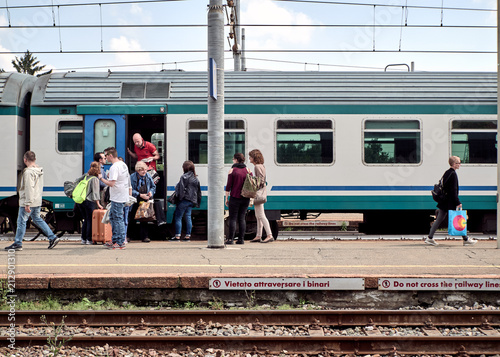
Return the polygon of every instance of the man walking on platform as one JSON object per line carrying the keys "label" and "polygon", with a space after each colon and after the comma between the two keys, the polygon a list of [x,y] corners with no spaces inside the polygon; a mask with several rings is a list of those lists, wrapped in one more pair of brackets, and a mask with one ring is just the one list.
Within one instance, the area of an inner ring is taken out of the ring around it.
{"label": "man walking on platform", "polygon": [[[456,171],[460,168],[461,162],[459,157],[455,156],[451,156],[449,159],[450,168],[444,173],[442,179],[445,196],[445,199],[437,204],[438,209],[436,211],[436,218],[431,228],[425,243],[430,245],[437,246],[438,244],[433,238],[434,234],[441,224],[448,216],[448,210],[462,210],[462,205],[458,197],[459,189],[458,177]],[[463,236],[463,246],[476,244],[478,241],[467,236]]]}
{"label": "man walking on platform", "polygon": [[23,159],[26,167],[23,171],[19,191],[19,208],[15,241],[12,245],[5,247],[5,250],[14,250],[18,251],[22,250],[22,244],[26,229],[26,223],[31,216],[32,220],[49,239],[49,244],[48,249],[52,249],[58,244],[60,240],[50,229],[46,222],[40,216],[40,212],[42,203],[43,181],[43,168],[36,164],[36,154],[32,151],[27,151],[24,155]]}
{"label": "man walking on platform", "polygon": [[106,160],[112,163],[107,180],[99,173],[99,179],[109,187],[110,193],[111,206],[109,214],[109,217],[112,229],[112,243],[106,243],[105,247],[109,249],[125,249],[125,244],[126,234],[124,220],[124,207],[129,198],[129,185],[130,179],[127,165],[122,161],[118,159],[117,152],[113,146],[105,150]]}

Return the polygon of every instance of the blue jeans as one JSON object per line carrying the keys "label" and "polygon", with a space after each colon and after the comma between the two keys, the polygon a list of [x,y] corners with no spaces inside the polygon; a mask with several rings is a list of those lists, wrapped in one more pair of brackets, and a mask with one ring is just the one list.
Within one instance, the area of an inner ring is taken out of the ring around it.
{"label": "blue jeans", "polygon": [[124,244],[126,232],[125,233],[124,214],[124,203],[119,203],[111,201],[111,206],[109,214],[109,217],[112,229],[112,243],[115,244],[115,243],[120,245]]}
{"label": "blue jeans", "polygon": [[185,216],[186,228],[186,235],[191,235],[192,227],[192,220],[191,215],[193,203],[187,200],[183,200],[177,204],[174,214],[175,230],[175,235],[180,237],[182,228],[182,217]]}
{"label": "blue jeans", "polygon": [[131,208],[131,206],[125,206],[124,209],[124,221],[125,231],[125,235],[128,236],[128,230],[129,220],[129,216]]}
{"label": "blue jeans", "polygon": [[40,206],[36,207],[31,207],[31,212],[29,213],[25,211],[25,206],[19,207],[15,240],[15,244],[22,247],[23,238],[25,234],[26,230],[26,223],[31,215],[32,220],[42,231],[47,237],[51,240],[55,239],[56,237],[47,224],[40,216]]}

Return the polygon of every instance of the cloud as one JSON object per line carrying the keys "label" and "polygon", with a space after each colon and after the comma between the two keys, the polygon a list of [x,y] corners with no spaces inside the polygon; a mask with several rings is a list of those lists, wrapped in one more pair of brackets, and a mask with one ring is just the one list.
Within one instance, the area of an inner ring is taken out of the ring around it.
{"label": "cloud", "polygon": [[[249,49],[279,49],[295,47],[302,47],[308,45],[312,40],[314,33],[314,28],[308,27],[246,27],[246,47]],[[313,24],[315,22],[307,15],[300,12],[295,12],[279,6],[270,0],[250,0],[243,9],[242,7],[240,24],[258,24],[303,25]]]}
{"label": "cloud", "polygon": [[[119,53],[115,54],[115,58],[114,65],[148,64],[154,63],[149,53]],[[110,41],[110,49],[113,51],[139,51],[143,49],[140,44],[137,40],[128,38],[123,35],[117,38],[112,38]],[[152,66],[151,68],[145,67],[141,67],[141,70],[158,70]]]}

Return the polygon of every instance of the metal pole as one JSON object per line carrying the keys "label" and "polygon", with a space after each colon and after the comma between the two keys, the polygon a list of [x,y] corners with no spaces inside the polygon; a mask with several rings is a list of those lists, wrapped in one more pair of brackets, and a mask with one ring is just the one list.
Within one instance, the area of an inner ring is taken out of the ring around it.
{"label": "metal pole", "polygon": [[241,69],[242,71],[246,71],[246,66],[245,47],[245,30],[243,27],[241,30],[242,35],[241,42]]}
{"label": "metal pole", "polygon": [[499,28],[500,21],[500,0],[497,0],[497,9],[499,9],[497,12],[497,227],[496,231],[497,237],[497,249],[500,249],[500,235],[498,234],[500,227],[500,202],[499,198],[500,182],[500,150],[498,147],[498,142],[500,139],[500,122],[499,118],[500,112],[500,101],[498,97],[498,93],[500,93],[500,76],[499,72],[500,60],[500,26]]}
{"label": "metal pole", "polygon": [[234,32],[235,40],[234,42],[236,47],[233,52],[234,66],[234,71],[241,71],[241,53],[240,48],[241,40],[239,22],[240,24],[240,0],[234,0],[235,17],[235,21]]}
{"label": "metal pole", "polygon": [[[208,95],[208,198],[208,248],[224,248],[224,173],[224,18],[222,0],[210,0],[208,15],[208,60],[214,59],[216,66],[214,82],[216,82],[217,88],[216,100]],[[208,93],[210,93],[210,80],[208,82]],[[210,78],[210,71],[208,68],[208,77]]]}

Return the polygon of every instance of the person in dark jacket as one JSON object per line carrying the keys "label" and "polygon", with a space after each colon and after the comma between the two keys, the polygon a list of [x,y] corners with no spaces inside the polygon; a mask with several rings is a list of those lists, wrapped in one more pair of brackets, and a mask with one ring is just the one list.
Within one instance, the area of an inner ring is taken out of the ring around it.
{"label": "person in dark jacket", "polygon": [[171,238],[172,241],[181,241],[182,221],[182,217],[185,216],[186,228],[186,234],[182,241],[190,241],[192,226],[191,212],[193,207],[200,207],[201,199],[201,187],[195,171],[195,164],[191,161],[185,161],[182,167],[184,172],[176,186],[175,191],[178,202],[174,213],[175,231],[175,237]]}
{"label": "person in dark jacket", "polygon": [[233,158],[233,165],[228,174],[228,178],[226,186],[225,199],[225,205],[229,207],[229,236],[227,237],[226,244],[233,244],[236,231],[236,220],[239,224],[239,237],[236,244],[244,244],[244,239],[246,228],[246,215],[250,200],[251,199],[241,196],[241,192],[247,175],[250,171],[244,163],[246,159],[242,153],[236,153]]}
{"label": "person in dark jacket", "polygon": [[[459,186],[458,177],[456,171],[460,168],[461,162],[459,157],[455,156],[451,156],[449,159],[450,168],[443,174],[443,186],[445,194],[445,199],[437,204],[436,219],[431,228],[428,236],[425,241],[426,244],[437,246],[438,244],[433,238],[436,231],[444,220],[447,219],[448,214],[448,210],[462,210],[462,205],[459,199]],[[463,245],[474,245],[478,241],[467,236],[463,236]]]}

